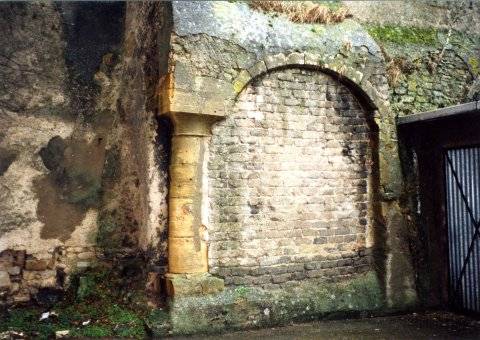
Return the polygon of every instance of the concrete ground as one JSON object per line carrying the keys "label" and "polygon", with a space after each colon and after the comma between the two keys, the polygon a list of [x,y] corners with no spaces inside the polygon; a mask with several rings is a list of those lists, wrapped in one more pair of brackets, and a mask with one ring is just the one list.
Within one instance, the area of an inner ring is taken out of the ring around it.
{"label": "concrete ground", "polygon": [[423,313],[415,313],[397,316],[376,317],[372,318],[323,321],[301,324],[296,324],[283,327],[235,332],[212,336],[199,336],[184,338],[177,337],[173,339],[199,339],[210,340],[233,339],[322,339],[427,339],[480,339],[480,318],[473,318],[447,312],[427,312]]}

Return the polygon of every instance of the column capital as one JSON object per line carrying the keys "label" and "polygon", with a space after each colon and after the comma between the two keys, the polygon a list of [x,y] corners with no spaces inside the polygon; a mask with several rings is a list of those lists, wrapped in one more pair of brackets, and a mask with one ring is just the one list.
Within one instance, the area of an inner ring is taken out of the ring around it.
{"label": "column capital", "polygon": [[211,129],[213,124],[218,121],[224,118],[223,116],[210,115],[187,112],[170,112],[163,114],[170,118],[174,126],[173,136],[178,136],[184,135],[188,136],[211,136]]}

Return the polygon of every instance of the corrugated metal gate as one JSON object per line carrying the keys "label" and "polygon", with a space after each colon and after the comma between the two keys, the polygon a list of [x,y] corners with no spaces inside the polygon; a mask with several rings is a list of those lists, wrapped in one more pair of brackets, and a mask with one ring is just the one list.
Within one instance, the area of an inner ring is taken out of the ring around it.
{"label": "corrugated metal gate", "polygon": [[480,189],[480,147],[467,147],[469,148],[451,149],[446,150],[445,155],[446,200],[448,232],[450,295],[454,306],[466,310],[480,312]]}

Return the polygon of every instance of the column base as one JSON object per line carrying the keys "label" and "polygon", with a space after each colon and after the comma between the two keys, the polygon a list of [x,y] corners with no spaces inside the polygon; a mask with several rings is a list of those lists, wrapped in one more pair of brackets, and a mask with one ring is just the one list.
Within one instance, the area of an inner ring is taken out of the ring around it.
{"label": "column base", "polygon": [[224,287],[224,280],[220,278],[215,277],[208,273],[192,274],[178,274],[168,273],[165,275],[166,279],[166,288],[168,296],[197,296],[217,293],[223,291]]}

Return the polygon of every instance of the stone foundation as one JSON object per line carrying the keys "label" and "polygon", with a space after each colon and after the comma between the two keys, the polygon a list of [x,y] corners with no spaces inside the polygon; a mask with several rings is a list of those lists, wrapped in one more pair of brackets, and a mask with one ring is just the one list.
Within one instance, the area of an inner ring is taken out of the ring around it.
{"label": "stone foundation", "polygon": [[0,253],[0,305],[18,304],[36,300],[42,303],[42,297],[37,295],[43,290],[49,290],[58,291],[60,295],[68,283],[71,274],[80,271],[89,267],[95,262],[95,248],[91,247],[58,247],[51,252],[31,254],[24,250],[13,250],[9,249],[5,250]]}
{"label": "stone foundation", "polygon": [[177,297],[170,301],[168,313],[160,312],[154,313],[151,319],[147,322],[152,329],[154,336],[163,336],[167,334],[184,334],[215,333],[229,330],[262,327],[269,327],[294,322],[309,321],[327,317],[338,316],[369,315],[385,309],[380,286],[376,276],[373,272],[369,272],[352,279],[331,283],[327,283],[321,280],[300,283],[297,287],[286,289],[265,290],[257,287],[245,287],[229,288],[218,294],[203,296]]}

